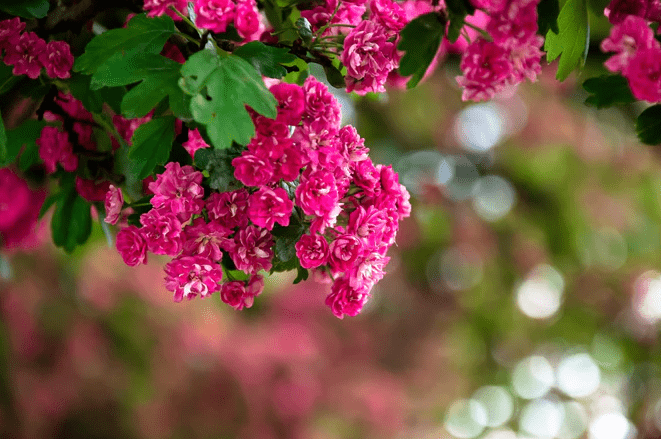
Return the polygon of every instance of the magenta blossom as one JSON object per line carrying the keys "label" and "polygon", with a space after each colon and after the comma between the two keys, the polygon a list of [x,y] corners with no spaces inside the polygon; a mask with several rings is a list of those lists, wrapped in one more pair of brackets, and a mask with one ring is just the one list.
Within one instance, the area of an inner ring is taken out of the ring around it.
{"label": "magenta blossom", "polygon": [[321,235],[317,234],[312,235],[304,234],[295,245],[296,250],[296,254],[300,261],[301,267],[308,269],[318,267],[327,263],[329,254],[329,247],[325,238]]}
{"label": "magenta blossom", "polygon": [[353,266],[364,251],[364,244],[355,235],[344,234],[346,235],[341,235],[331,242],[329,249],[329,265],[335,273],[349,271]]}
{"label": "magenta blossom", "polygon": [[182,144],[185,150],[194,158],[196,151],[200,149],[209,148],[209,146],[204,140],[200,134],[198,129],[193,129],[188,131],[188,140]]}
{"label": "magenta blossom", "polygon": [[341,277],[334,282],[330,293],[325,300],[326,305],[330,307],[334,315],[341,319],[346,315],[355,316],[360,312],[369,298],[369,291],[367,287],[353,288],[345,277]]}
{"label": "magenta blossom", "polygon": [[187,0],[145,0],[143,7],[146,12],[147,10],[147,16],[150,17],[160,16],[166,14],[176,21],[183,20],[180,16],[170,9],[170,6],[174,6],[178,11],[187,16]]}
{"label": "magenta blossom", "polygon": [[147,242],[148,249],[153,253],[163,255],[174,256],[178,255],[181,250],[183,242],[182,225],[175,214],[166,209],[159,209],[153,208],[148,212],[141,215],[140,220],[144,227],[142,228],[143,236]]}
{"label": "magenta blossom", "polygon": [[607,52],[615,52],[616,54],[610,57],[604,64],[607,69],[613,72],[624,72],[627,68],[630,62],[639,50],[644,49],[648,49],[659,48],[659,42],[655,39],[653,30],[647,25],[646,19],[634,16],[627,16],[623,21],[611,28],[610,35],[602,41],[601,46],[602,51]]}
{"label": "magenta blossom", "polygon": [[254,0],[239,0],[236,5],[234,24],[238,34],[243,38],[251,41],[257,39],[265,27],[261,20],[261,17]]}
{"label": "magenta blossom", "polygon": [[70,77],[70,72],[73,66],[74,59],[69,46],[66,42],[60,41],[52,41],[47,44],[45,51],[40,54],[42,63],[45,66],[47,75],[52,78],[66,79]]}
{"label": "magenta blossom", "polygon": [[513,73],[514,67],[510,58],[510,52],[496,43],[480,38],[469,45],[464,53],[460,66],[464,75],[456,78],[459,85],[464,88],[462,100],[484,101],[490,99],[509,85],[508,81]]}
{"label": "magenta blossom", "polygon": [[336,184],[335,178],[332,173],[322,169],[315,171],[306,170],[302,175],[300,183],[295,192],[296,200],[297,205],[302,209],[305,214],[310,215],[322,216],[326,213],[332,211],[338,202],[339,196]]}
{"label": "magenta blossom", "polygon": [[272,189],[268,187],[264,186],[250,196],[248,211],[248,216],[253,223],[261,227],[271,230],[276,222],[283,226],[288,226],[293,208],[293,202],[289,199],[286,191],[281,188]]}
{"label": "magenta blossom", "polygon": [[73,154],[73,146],[69,140],[68,134],[59,130],[59,128],[51,126],[47,126],[42,129],[40,137],[35,141],[39,148],[39,157],[43,160],[47,173],[51,174],[56,171],[58,162],[64,169],[69,172],[75,171],[78,166],[78,157]]}
{"label": "magenta blossom", "polygon": [[194,5],[195,12],[197,17],[196,22],[197,27],[204,29],[208,29],[216,33],[222,33],[226,31],[228,25],[233,22],[235,15],[235,3],[231,0],[195,0]]}
{"label": "magenta blossom", "polygon": [[273,166],[268,162],[257,156],[246,151],[244,151],[241,156],[237,157],[232,160],[232,164],[235,169],[234,174],[236,179],[240,181],[247,186],[259,186],[269,183],[273,174]]}
{"label": "magenta blossom", "polygon": [[13,18],[0,21],[0,56],[2,50],[10,50],[11,42],[18,40],[21,33],[25,28],[27,24],[21,21],[19,17],[15,17]]}
{"label": "magenta blossom", "polygon": [[221,250],[228,239],[228,237],[231,233],[231,230],[223,226],[218,222],[214,221],[207,223],[201,216],[192,221],[193,223],[184,228],[185,242],[184,240],[183,251],[186,255],[200,255],[215,261],[221,261],[223,254]]}
{"label": "magenta blossom", "polygon": [[105,197],[105,204],[106,216],[104,220],[106,223],[114,225],[118,222],[123,205],[124,201],[123,196],[121,189],[114,186],[111,183]]}
{"label": "magenta blossom", "polygon": [[42,61],[42,54],[46,53],[47,47],[46,42],[33,32],[25,32],[18,37],[11,40],[6,48],[6,54],[3,60],[5,64],[14,66],[12,71],[13,75],[17,76],[25,74],[32,79],[36,79],[40,74],[41,70],[44,65]]}
{"label": "magenta blossom", "polygon": [[244,188],[235,191],[219,193],[215,192],[210,195],[206,201],[206,208],[210,219],[218,221],[221,224],[230,229],[237,227],[244,227],[248,225],[248,218],[247,214],[249,193]]}
{"label": "magenta blossom", "polygon": [[270,91],[276,98],[278,102],[278,111],[277,120],[283,122],[288,125],[297,125],[301,120],[305,107],[305,99],[303,89],[297,84],[279,83],[270,87]]}
{"label": "magenta blossom", "polygon": [[271,260],[273,256],[273,247],[274,241],[271,233],[267,230],[253,225],[249,225],[244,229],[239,230],[234,237],[235,244],[234,248],[230,250],[230,256],[238,269],[250,274],[256,274],[261,270],[270,270],[272,265]]}
{"label": "magenta blossom", "polygon": [[143,231],[135,226],[131,225],[120,230],[117,235],[116,240],[116,247],[126,264],[130,266],[135,266],[143,263],[147,264],[147,243],[143,235]]}
{"label": "magenta blossom", "polygon": [[182,167],[176,162],[170,162],[166,164],[164,173],[158,175],[156,181],[149,184],[149,188],[155,195],[150,201],[153,206],[157,208],[164,208],[177,215],[180,221],[185,222],[189,220],[192,215],[200,213],[204,207],[204,203],[202,199],[204,195],[204,190],[201,185],[203,177],[202,173],[187,165]]}
{"label": "magenta blossom", "polygon": [[172,260],[165,266],[166,280],[166,288],[170,291],[174,293],[174,302],[181,302],[183,298],[192,299],[198,295],[203,298],[208,296],[215,292],[220,290],[223,273],[220,265],[207,258],[200,256],[181,256]]}

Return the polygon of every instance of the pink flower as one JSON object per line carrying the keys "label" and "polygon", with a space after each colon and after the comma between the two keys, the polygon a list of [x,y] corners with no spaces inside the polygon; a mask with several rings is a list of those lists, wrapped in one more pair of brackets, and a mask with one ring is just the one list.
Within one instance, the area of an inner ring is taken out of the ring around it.
{"label": "pink flower", "polygon": [[132,225],[120,230],[117,235],[116,240],[116,247],[125,262],[128,266],[135,266],[143,263],[147,264],[147,243],[143,235],[142,230]]}
{"label": "pink flower", "polygon": [[114,186],[115,185],[110,184],[109,188],[105,196],[105,206],[106,216],[104,220],[106,223],[114,225],[118,222],[123,205],[124,201],[123,196],[121,189]]}
{"label": "pink flower", "polygon": [[42,57],[41,61],[45,67],[48,77],[55,78],[66,79],[70,77],[70,72],[73,66],[74,59],[69,46],[66,42],[60,41],[51,41],[46,46],[46,50],[39,55]]}
{"label": "pink flower", "polygon": [[223,254],[221,250],[228,240],[228,236],[231,234],[231,230],[214,221],[208,223],[201,217],[194,219],[192,224],[184,228],[185,242],[184,240],[183,251],[186,255],[200,255],[215,261],[221,261]]}
{"label": "pink flower", "polygon": [[612,0],[606,9],[605,14],[612,24],[621,24],[628,16],[635,16],[643,18],[646,16],[649,0]]}
{"label": "pink flower", "polygon": [[8,168],[2,168],[0,172],[0,248],[16,248],[27,249],[38,243],[35,234],[39,212],[46,195],[44,190],[33,190],[29,187],[28,183]]}
{"label": "pink flower", "polygon": [[295,245],[296,250],[296,254],[300,261],[301,267],[308,269],[318,267],[327,263],[329,252],[329,247],[325,238],[321,235],[317,234],[312,235],[304,234]]}
{"label": "pink flower", "polygon": [[204,194],[204,190],[201,185],[203,177],[202,173],[187,165],[182,167],[176,162],[170,162],[166,164],[164,173],[158,175],[156,181],[149,184],[149,189],[155,194],[150,203],[157,208],[164,208],[174,214],[176,214],[180,221],[185,222],[189,220],[192,215],[201,213],[204,206],[203,198]]}
{"label": "pink flower", "polygon": [[646,49],[659,48],[659,42],[654,38],[654,33],[645,20],[645,19],[633,16],[627,16],[623,21],[612,27],[609,37],[603,40],[601,44],[602,51],[607,52],[616,52],[616,54],[610,57],[604,64],[607,69],[613,72],[624,72],[633,58],[639,50]]}
{"label": "pink flower", "polygon": [[404,9],[399,4],[394,2],[391,0],[372,0],[370,3],[370,20],[378,24],[387,29],[388,33],[392,35],[400,32],[408,22]]}
{"label": "pink flower", "polygon": [[241,156],[237,157],[232,160],[232,164],[236,170],[234,172],[235,178],[247,186],[260,186],[269,183],[273,174],[273,168],[270,163],[251,153],[244,151]]}
{"label": "pink flower", "polygon": [[377,247],[382,243],[385,226],[387,222],[387,213],[383,210],[378,209],[373,206],[369,206],[366,210],[363,206],[358,206],[350,215],[347,230],[350,233],[363,240],[366,245],[371,248]]}
{"label": "pink flower", "polygon": [[372,162],[368,157],[367,159],[359,162],[355,165],[355,171],[353,176],[355,185],[365,190],[366,194],[373,194],[380,189],[380,171],[378,171]]}
{"label": "pink flower", "polygon": [[206,201],[206,208],[210,219],[218,221],[221,224],[230,229],[237,227],[244,227],[248,225],[248,217],[247,212],[249,195],[246,189],[240,189],[235,191],[219,193],[213,192]]}
{"label": "pink flower", "polygon": [[195,0],[194,5],[196,16],[197,14],[196,23],[197,27],[204,29],[208,29],[216,33],[221,33],[225,32],[228,25],[234,20],[235,14],[235,3],[231,0]]}
{"label": "pink flower", "polygon": [[165,209],[159,209],[153,208],[148,212],[141,215],[140,220],[144,227],[142,228],[143,236],[146,240],[148,249],[153,253],[163,255],[174,256],[178,255],[181,250],[183,242],[182,225],[175,214]]}
{"label": "pink flower", "polygon": [[255,40],[261,33],[264,29],[265,26],[262,24],[261,17],[254,1],[252,0],[238,0],[236,7],[236,12],[234,20],[234,24],[238,34],[243,38],[247,40]]}
{"label": "pink flower", "polygon": [[537,18],[537,6],[538,0],[511,0],[504,9],[497,13],[491,14],[491,18],[487,24],[486,29],[494,41],[501,46],[510,48],[514,45],[517,45],[534,37],[538,29]]}
{"label": "pink flower", "polygon": [[653,48],[647,48],[638,50],[632,59],[624,72],[624,76],[628,79],[631,90],[634,96],[640,100],[645,100],[651,103],[661,102],[661,48],[655,47]]}
{"label": "pink flower", "polygon": [[187,0],[145,0],[143,7],[146,12],[147,10],[147,16],[150,17],[160,16],[166,14],[176,21],[183,20],[180,16],[170,9],[170,6],[174,6],[178,11],[187,16]]}
{"label": "pink flower", "polygon": [[293,208],[293,202],[289,199],[286,191],[282,188],[276,188],[274,189],[264,186],[257,191],[250,195],[248,207],[248,215],[250,219],[255,225],[271,230],[276,222],[285,227],[289,225],[291,215]]}
{"label": "pink flower", "polygon": [[323,169],[312,171],[308,169],[302,174],[300,183],[295,192],[296,204],[302,209],[305,214],[310,215],[322,216],[326,213],[332,211],[338,202],[339,196],[335,180],[333,174]]}
{"label": "pink flower", "polygon": [[264,278],[262,275],[254,274],[250,276],[250,277],[246,285],[246,292],[253,297],[255,297],[262,293],[264,289]]}
{"label": "pink flower", "polygon": [[[338,8],[337,0],[329,0],[322,6],[318,6],[310,10],[305,10],[301,11],[301,16],[309,20],[313,31],[316,31],[323,26],[330,23],[336,25],[328,27],[322,34],[322,36],[337,35],[347,33],[351,27],[337,26],[342,24],[346,25],[355,26],[361,22],[366,9],[363,1],[352,2],[346,1],[341,1]],[[334,11],[335,14],[331,21]]]}
{"label": "pink flower", "polygon": [[32,79],[36,79],[44,66],[41,60],[41,55],[47,51],[46,42],[33,32],[25,32],[18,37],[11,40],[6,48],[6,54],[3,60],[5,64],[14,66],[12,73],[16,76],[25,74]]}
{"label": "pink flower", "polygon": [[[153,111],[142,118],[127,119],[120,115],[113,116],[113,122],[119,134],[128,145],[132,145],[132,137],[136,129],[143,124],[151,120]],[[112,144],[113,150],[117,149],[120,145],[114,137],[112,139]]]}
{"label": "pink flower", "polygon": [[352,287],[346,278],[342,277],[334,282],[330,293],[325,300],[326,305],[330,307],[334,315],[341,319],[346,315],[355,316],[360,312],[369,298],[369,291],[366,287],[358,288]]}
{"label": "pink flower", "polygon": [[86,122],[74,122],[72,126],[73,130],[77,135],[78,143],[86,149],[90,151],[97,151],[97,144],[93,137],[93,126]]}
{"label": "pink flower", "polygon": [[245,228],[240,230],[236,233],[234,238],[235,244],[234,248],[230,250],[230,254],[233,261],[238,269],[250,274],[256,274],[261,270],[270,270],[272,265],[271,260],[273,256],[273,247],[274,241],[271,234],[268,230],[252,225],[250,225]]}
{"label": "pink flower", "polygon": [[336,98],[330,93],[325,85],[317,80],[313,76],[309,76],[305,81],[303,87],[305,94],[305,109],[302,120],[304,124],[309,126],[311,132],[318,133],[327,132],[333,134],[338,131],[341,118],[341,113],[340,106]]}
{"label": "pink flower", "polygon": [[223,284],[220,291],[221,300],[227,304],[238,310],[245,308],[249,308],[252,306],[254,298],[246,293],[245,283],[241,281],[230,281]]}
{"label": "pink flower", "polygon": [[43,160],[47,173],[51,174],[55,172],[57,168],[57,163],[61,164],[66,171],[71,172],[75,171],[78,166],[78,157],[73,154],[73,146],[69,140],[67,133],[60,131],[57,127],[47,126],[42,129],[40,137],[35,141],[39,148],[39,157]]}
{"label": "pink flower", "polygon": [[10,50],[11,41],[18,39],[21,33],[25,28],[26,24],[21,21],[19,17],[15,17],[13,18],[0,21],[0,56],[3,49],[4,50]]}
{"label": "pink flower", "polygon": [[276,182],[281,179],[285,181],[293,181],[298,178],[302,167],[304,163],[304,158],[297,145],[292,142],[288,142],[282,149],[280,155],[274,160],[274,177],[277,177]]}
{"label": "pink flower", "polygon": [[174,302],[181,302],[183,298],[192,299],[198,295],[203,298],[221,289],[220,283],[223,275],[221,266],[207,258],[200,256],[181,256],[174,259],[165,266],[166,280],[166,288],[170,291],[174,293]]}
{"label": "pink flower", "polygon": [[360,259],[348,279],[352,288],[361,289],[365,288],[369,291],[372,287],[384,277],[385,273],[384,269],[390,259],[378,252],[372,252]]}
{"label": "pink flower", "polygon": [[510,52],[496,43],[480,38],[469,45],[462,58],[460,67],[464,75],[456,78],[459,85],[464,88],[462,100],[484,101],[490,99],[509,85],[508,81],[512,74],[514,67],[510,58]]}
{"label": "pink flower", "polygon": [[276,98],[278,102],[278,111],[277,120],[283,122],[288,125],[297,125],[301,120],[305,107],[305,97],[303,89],[298,85],[281,82],[270,87],[271,92]]}
{"label": "pink flower", "polygon": [[348,125],[341,128],[338,135],[339,144],[341,145],[343,155],[348,160],[352,162],[359,162],[368,159],[369,149],[364,144],[364,139],[360,137],[355,127]]}
{"label": "pink flower", "polygon": [[106,180],[97,181],[93,180],[83,179],[76,175],[75,184],[76,190],[81,197],[90,202],[96,202],[105,200],[110,184],[110,182]]}
{"label": "pink flower", "polygon": [[77,100],[70,94],[66,94],[60,91],[54,100],[68,115],[75,119],[86,122],[94,123],[94,119],[91,113],[85,109],[81,101]]}
{"label": "pink flower", "polygon": [[335,273],[348,271],[352,268],[358,258],[362,255],[364,248],[363,243],[355,235],[344,234],[346,235],[341,235],[331,242],[329,249],[329,265]]}
{"label": "pink flower", "polygon": [[188,140],[182,144],[183,146],[190,155],[194,158],[196,151],[200,149],[209,148],[209,146],[204,140],[200,134],[198,129],[193,129],[188,131]]}
{"label": "pink flower", "polygon": [[395,60],[397,56],[394,43],[388,41],[389,37],[384,27],[371,21],[365,20],[350,32],[344,42],[344,48],[340,59],[347,70],[347,92],[355,91],[362,95],[368,92],[385,92],[385,85],[389,72],[396,68],[397,64]]}

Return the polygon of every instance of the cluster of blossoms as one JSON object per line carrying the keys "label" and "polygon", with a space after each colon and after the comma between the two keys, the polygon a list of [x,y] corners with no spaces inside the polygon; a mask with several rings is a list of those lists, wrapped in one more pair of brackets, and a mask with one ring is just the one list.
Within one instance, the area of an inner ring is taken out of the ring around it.
{"label": "cluster of blossoms", "polygon": [[0,57],[4,51],[3,62],[7,65],[13,66],[12,74],[16,76],[25,74],[32,79],[36,79],[40,75],[42,68],[46,69],[47,75],[52,78],[66,79],[70,77],[70,73],[74,60],[68,44],[62,41],[52,41],[47,43],[34,32],[23,32],[27,25],[16,16],[15,18],[0,21]]}
{"label": "cluster of blossoms", "polygon": [[641,1],[624,2],[617,0],[613,0],[606,10],[609,19],[614,25],[611,30],[609,37],[602,41],[601,48],[604,52],[616,52],[605,63],[605,67],[612,72],[622,74],[628,81],[632,93],[637,99],[655,103],[661,101],[661,46],[649,25],[649,21],[661,22],[661,4],[657,1]]}
{"label": "cluster of blossoms", "polygon": [[[152,209],[140,216],[141,227],[131,225],[121,229],[117,237],[117,248],[128,266],[147,262],[147,252],[174,258],[166,265],[166,287],[173,292],[175,301],[208,296],[219,290],[222,301],[238,309],[250,306],[263,287],[263,277],[258,273],[271,270],[276,259],[274,227],[289,227],[293,220],[305,231],[295,245],[296,256],[304,269],[311,269],[334,284],[326,301],[336,316],[356,315],[369,297],[373,285],[383,277],[387,250],[394,243],[400,220],[410,214],[409,195],[390,166],[373,165],[363,141],[352,126],[340,127],[340,106],[323,84],[310,76],[302,87],[294,84],[276,83],[269,88],[279,102],[276,120],[253,113],[256,134],[239,156],[232,160],[235,178],[245,186],[234,191],[205,193],[202,172],[171,161],[148,187],[154,195],[150,202]],[[106,203],[109,218],[118,218],[123,203],[121,192],[113,187],[108,193]],[[190,153],[207,146],[197,132],[191,130],[185,146]],[[234,275],[223,283],[223,266],[228,279],[235,268],[245,273],[240,280]]]}
{"label": "cluster of blossoms", "polygon": [[[245,40],[250,41],[257,39],[264,30],[265,26],[256,4],[255,0],[197,0],[192,2],[195,15],[195,25],[201,29],[206,29],[216,33],[225,33],[228,27],[232,23],[238,34]],[[188,9],[188,0],[145,0],[143,7],[150,17],[158,16],[166,14],[176,20],[181,20],[180,15],[171,9],[174,8],[183,15],[187,15]]]}
{"label": "cluster of blossoms", "polygon": [[462,100],[482,101],[490,99],[499,93],[522,82],[526,78],[534,82],[541,71],[540,61],[543,53],[540,49],[544,41],[543,37],[537,34],[537,6],[540,0],[471,0],[474,6],[485,11],[490,17],[485,29],[491,39],[480,37],[469,44],[464,53],[460,65],[463,75],[456,78],[463,91]]}

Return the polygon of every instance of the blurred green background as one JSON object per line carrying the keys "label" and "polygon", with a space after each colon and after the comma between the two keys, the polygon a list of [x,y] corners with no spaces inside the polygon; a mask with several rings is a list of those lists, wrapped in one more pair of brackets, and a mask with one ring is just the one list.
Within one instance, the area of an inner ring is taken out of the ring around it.
{"label": "blurred green background", "polygon": [[597,45],[606,28],[602,20],[592,16],[594,45],[584,73],[560,84],[554,80],[554,65],[546,67],[539,81],[488,103],[462,103],[454,78],[458,73],[458,58],[450,56],[427,82],[408,92],[394,90],[385,95],[357,100],[341,94],[345,123],[356,123],[375,162],[393,164],[412,195],[413,215],[403,223],[385,276],[361,316],[337,320],[323,304],[328,287],[309,281],[292,287],[293,275],[272,276],[253,308],[238,312],[223,304],[218,297],[175,304],[162,284],[162,259],[152,258],[147,266],[128,268],[108,245],[99,225],[95,224],[94,241],[70,257],[51,247],[46,224],[41,226],[42,246],[32,252],[5,254],[0,269],[0,438],[256,438],[412,438],[560,438],[621,439],[661,436],[661,359],[658,332],[661,315],[661,161],[657,150],[637,143],[632,124],[642,106],[596,110],[583,104],[582,80],[604,72]]}

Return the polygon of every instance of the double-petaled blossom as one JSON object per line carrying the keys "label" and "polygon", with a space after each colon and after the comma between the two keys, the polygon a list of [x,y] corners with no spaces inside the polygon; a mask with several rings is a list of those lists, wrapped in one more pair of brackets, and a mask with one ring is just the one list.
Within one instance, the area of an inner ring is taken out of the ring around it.
{"label": "double-petaled blossom", "polygon": [[248,225],[248,217],[247,213],[249,194],[247,190],[243,189],[239,189],[231,192],[213,193],[206,199],[206,208],[210,219],[218,221],[221,224],[230,229],[237,227],[244,227]]}
{"label": "double-petaled blossom", "polygon": [[46,46],[46,50],[40,54],[42,63],[46,69],[46,72],[49,77],[53,78],[68,79],[71,75],[71,70],[73,66],[74,59],[69,46],[66,42],[60,41],[51,41]]}
{"label": "double-petaled blossom", "polygon": [[200,149],[208,148],[209,146],[204,140],[200,134],[198,129],[191,129],[188,133],[188,140],[182,144],[185,150],[194,158],[196,151]]}
{"label": "double-petaled blossom", "polygon": [[173,256],[178,255],[182,249],[183,241],[182,224],[174,213],[166,209],[158,209],[154,208],[140,216],[140,221],[143,226],[141,230],[146,241],[148,250],[155,254]]}
{"label": "double-petaled blossom", "polygon": [[118,222],[123,206],[124,201],[123,194],[121,188],[118,188],[111,184],[110,185],[107,192],[105,196],[105,213],[106,215],[104,219],[106,223],[114,225]]}
{"label": "double-petaled blossom", "polygon": [[296,253],[302,267],[308,269],[318,267],[327,263],[329,254],[329,248],[328,243],[322,235],[316,234],[303,234],[295,246]]}
{"label": "double-petaled blossom", "polygon": [[130,266],[135,266],[143,263],[147,263],[147,241],[143,234],[143,230],[133,225],[124,228],[119,231],[116,238],[116,247],[126,264]]}
{"label": "double-petaled blossom", "polygon": [[184,228],[184,236],[183,253],[187,255],[196,255],[203,256],[213,261],[220,261],[223,255],[222,250],[227,244],[231,230],[225,227],[216,221],[206,222],[203,217],[198,217],[189,225]]}
{"label": "double-petaled blossom", "polygon": [[57,164],[60,164],[64,170],[71,172],[75,171],[78,166],[78,158],[73,152],[73,146],[69,140],[68,134],[53,126],[47,126],[42,129],[40,137],[35,141],[39,148],[39,157],[43,160],[47,173],[51,174],[55,172],[57,168]]}
{"label": "double-petaled blossom", "polygon": [[330,307],[334,315],[341,319],[344,315],[355,316],[360,312],[370,296],[369,289],[365,286],[356,288],[352,287],[348,279],[342,277],[335,280],[331,288],[331,292],[327,297],[325,301],[326,305]]}
{"label": "double-petaled blossom", "polygon": [[43,61],[43,55],[47,49],[46,42],[33,32],[26,32],[21,34],[16,38],[12,38],[9,42],[6,48],[6,53],[3,59],[5,64],[14,66],[12,71],[13,75],[17,76],[25,74],[32,79],[39,77],[41,70],[44,66]]}
{"label": "double-petaled blossom", "polygon": [[166,14],[178,22],[183,19],[170,7],[174,7],[179,12],[187,16],[187,0],[145,0],[143,6],[144,10],[147,11],[147,16],[150,17],[160,16]]}
{"label": "double-petaled blossom", "polygon": [[281,188],[272,189],[265,186],[250,195],[248,210],[248,216],[255,225],[271,230],[276,222],[283,226],[288,226],[293,207],[293,203],[289,198],[286,191]]}
{"label": "double-petaled blossom", "polygon": [[270,270],[272,265],[274,239],[268,230],[252,225],[250,225],[245,228],[239,230],[234,237],[234,246],[230,251],[230,255],[235,265],[238,269],[250,274],[256,274],[261,270]]}
{"label": "double-petaled blossom", "polygon": [[156,180],[149,184],[149,189],[154,193],[154,197],[150,201],[153,206],[157,208],[163,208],[176,215],[180,221],[185,222],[189,220],[192,215],[199,214],[202,210],[204,206],[203,195],[204,197],[204,190],[201,185],[203,177],[202,173],[187,165],[182,167],[176,162],[170,162],[165,165],[165,170],[162,174],[158,175]]}
{"label": "double-petaled blossom", "polygon": [[231,0],[196,0],[194,3],[194,8],[196,15],[196,26],[203,29],[207,29],[217,33],[222,33],[226,31],[228,25],[234,21],[236,11],[236,4]]}
{"label": "double-petaled blossom", "polygon": [[166,280],[166,288],[170,291],[174,293],[174,302],[180,302],[185,298],[190,300],[199,295],[203,298],[208,296],[215,292],[220,290],[223,273],[220,265],[205,257],[201,256],[181,256],[172,260],[165,266]]}

